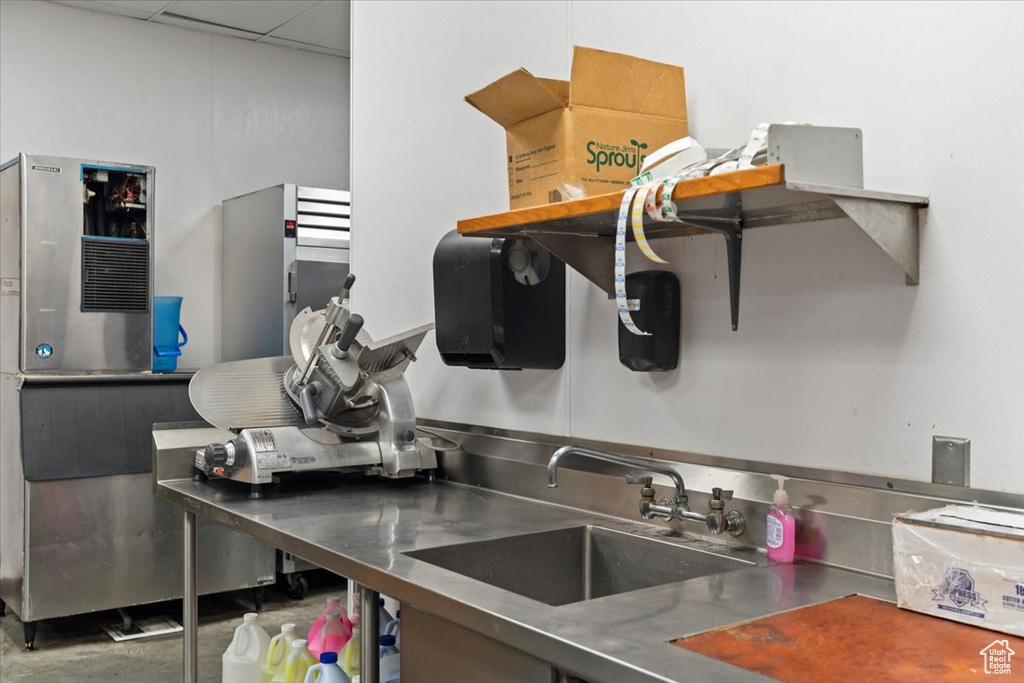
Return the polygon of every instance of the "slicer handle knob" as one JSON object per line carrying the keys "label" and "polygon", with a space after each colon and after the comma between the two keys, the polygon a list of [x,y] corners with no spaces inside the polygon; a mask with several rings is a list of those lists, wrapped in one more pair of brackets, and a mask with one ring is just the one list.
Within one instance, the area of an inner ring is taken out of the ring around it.
{"label": "slicer handle knob", "polygon": [[362,316],[358,314],[352,314],[346,323],[336,343],[336,347],[341,351],[347,352],[363,325],[364,321]]}
{"label": "slicer handle knob", "polygon": [[319,382],[314,381],[306,384],[299,391],[299,401],[305,423],[309,426],[317,425],[319,418],[316,405],[316,398],[319,394],[320,386]]}
{"label": "slicer handle knob", "polygon": [[344,280],[342,288],[338,298],[338,303],[340,304],[347,298],[350,291],[355,282],[356,278],[354,274],[349,273]]}

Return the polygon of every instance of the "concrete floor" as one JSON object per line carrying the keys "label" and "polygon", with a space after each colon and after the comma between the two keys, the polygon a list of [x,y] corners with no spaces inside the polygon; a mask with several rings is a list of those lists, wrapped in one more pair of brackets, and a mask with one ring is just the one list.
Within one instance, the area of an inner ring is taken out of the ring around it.
{"label": "concrete floor", "polygon": [[[113,641],[101,627],[100,623],[119,623],[117,612],[105,612],[42,622],[38,627],[35,651],[24,652],[22,623],[9,611],[0,620],[0,681],[7,683],[107,682],[122,681],[129,683],[174,683],[182,680],[182,640],[180,634],[154,637],[120,643]],[[199,680],[205,683],[219,683],[221,671],[221,657],[244,613],[253,610],[251,590],[199,598]],[[328,595],[344,595],[345,581],[326,573],[314,572],[307,575],[310,581],[310,592],[304,600],[293,600],[267,587],[261,623],[271,636],[279,632],[281,623],[294,622],[303,635],[321,610]],[[150,615],[166,615],[181,623],[181,602],[177,601],[131,609],[133,619]]]}

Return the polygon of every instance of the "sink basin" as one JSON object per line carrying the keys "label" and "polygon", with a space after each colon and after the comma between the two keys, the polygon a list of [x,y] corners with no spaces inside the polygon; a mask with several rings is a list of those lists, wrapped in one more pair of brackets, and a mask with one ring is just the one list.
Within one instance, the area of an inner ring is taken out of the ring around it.
{"label": "sink basin", "polygon": [[748,567],[755,563],[717,555],[662,541],[593,526],[576,527],[407,552],[408,556],[553,606],[564,605]]}

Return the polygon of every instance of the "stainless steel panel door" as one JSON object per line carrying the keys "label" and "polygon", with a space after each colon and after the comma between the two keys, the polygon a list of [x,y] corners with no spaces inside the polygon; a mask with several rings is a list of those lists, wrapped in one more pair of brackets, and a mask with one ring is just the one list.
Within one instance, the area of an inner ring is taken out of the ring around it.
{"label": "stainless steel panel door", "polygon": [[[25,231],[23,235],[22,292],[22,368],[26,371],[62,372],[83,371],[147,371],[152,365],[151,313],[81,312],[81,293],[83,214],[83,184],[80,177],[82,163],[104,165],[98,162],[41,156],[28,156],[26,170]],[[152,238],[153,216],[151,206],[147,221],[150,244],[149,290],[152,291]],[[147,168],[148,193],[154,194],[153,168]]]}
{"label": "stainless steel panel door", "polygon": [[[297,297],[296,308],[299,312],[307,306],[314,310],[325,309],[331,298],[339,295],[345,278],[349,273],[349,263],[340,260],[336,261],[304,260],[296,260]],[[337,253],[347,255],[347,250],[329,250]]]}
{"label": "stainless steel panel door", "polygon": [[4,276],[0,289],[0,597],[17,613],[21,613],[24,554],[24,520],[23,507],[24,485],[21,452],[21,432],[19,398],[20,297],[13,294],[20,289],[19,267],[21,248],[20,236],[21,200],[21,164],[15,164],[0,172],[0,275]]}
{"label": "stainless steel panel door", "polygon": [[221,323],[218,328],[221,335],[221,362],[279,356],[288,352],[287,336],[294,313],[288,294],[289,266],[294,260],[294,237],[285,237],[285,220],[294,220],[294,213],[288,214],[288,196],[294,209],[294,186],[286,185],[269,188],[224,201],[222,207],[223,238]]}
{"label": "stainless steel panel door", "polygon": [[[20,616],[24,620],[44,619],[178,598],[182,593],[182,518],[180,508],[153,497],[151,473],[27,483],[28,547],[25,578],[27,598]],[[202,594],[245,588],[273,582],[275,575],[275,555],[271,547],[205,519],[199,519],[199,590]]]}
{"label": "stainless steel panel door", "polygon": [[401,625],[403,644],[400,654],[402,680],[408,683],[432,683],[438,679],[456,681],[487,681],[491,683],[552,683],[556,675],[552,666],[532,656],[443,619],[431,615],[407,605],[403,605]]}

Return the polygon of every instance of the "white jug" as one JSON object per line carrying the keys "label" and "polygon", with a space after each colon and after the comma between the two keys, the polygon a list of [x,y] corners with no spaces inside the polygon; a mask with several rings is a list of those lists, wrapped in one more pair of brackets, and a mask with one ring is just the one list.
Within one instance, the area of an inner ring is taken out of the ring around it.
{"label": "white jug", "polygon": [[262,665],[265,661],[269,648],[270,638],[260,624],[256,613],[246,613],[243,618],[243,623],[236,628],[232,641],[222,657],[222,683],[255,683],[262,680]]}
{"label": "white jug", "polygon": [[325,652],[320,657],[320,663],[314,665],[309,668],[305,678],[304,683],[350,683],[350,678],[338,664],[338,657],[337,653],[331,652]]}

